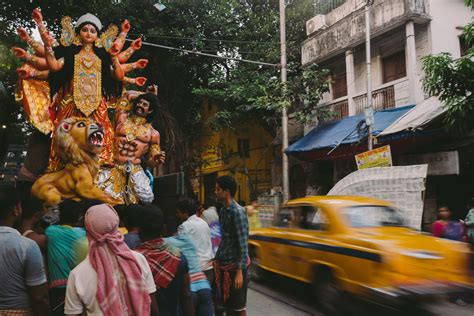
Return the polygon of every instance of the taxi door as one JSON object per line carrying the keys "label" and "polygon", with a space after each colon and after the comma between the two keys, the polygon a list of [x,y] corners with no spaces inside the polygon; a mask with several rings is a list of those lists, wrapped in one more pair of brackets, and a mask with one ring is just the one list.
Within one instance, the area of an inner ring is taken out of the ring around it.
{"label": "taxi door", "polygon": [[312,205],[300,205],[291,208],[294,216],[292,225],[287,231],[286,235],[287,243],[283,256],[286,258],[287,264],[283,267],[285,274],[291,275],[295,278],[307,282],[311,282],[313,266],[314,261],[325,260],[328,254],[324,252],[325,245],[330,243],[327,232],[329,225],[327,217],[323,209]]}
{"label": "taxi door", "polygon": [[287,246],[284,242],[288,234],[288,230],[291,224],[293,216],[292,212],[287,208],[282,208],[279,212],[275,221],[275,229],[273,229],[267,233],[268,240],[260,241],[262,245],[259,251],[261,252],[260,263],[261,264],[268,269],[280,273],[285,274],[285,268],[290,262],[286,255],[288,253]]}

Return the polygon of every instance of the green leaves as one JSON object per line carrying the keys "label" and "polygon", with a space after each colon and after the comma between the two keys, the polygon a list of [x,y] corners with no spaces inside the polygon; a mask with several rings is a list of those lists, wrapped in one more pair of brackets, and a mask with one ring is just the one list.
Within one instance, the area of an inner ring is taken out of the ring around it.
{"label": "green leaves", "polygon": [[448,128],[456,132],[462,132],[470,130],[474,128],[474,123],[471,118],[474,116],[474,100],[472,95],[474,86],[474,50],[471,48],[466,55],[456,60],[453,59],[451,55],[446,53],[428,56],[423,59],[423,68],[425,75],[423,86],[426,93],[437,96],[447,109],[447,115],[445,121]]}
{"label": "green leaves", "polygon": [[[327,76],[327,71],[319,69],[317,65],[311,66],[304,71],[300,66],[301,55],[300,44],[306,37],[305,30],[305,21],[312,17],[314,4],[312,0],[290,1],[286,8],[287,22],[288,83],[284,86],[280,80],[280,73],[279,69],[251,64],[239,63],[219,63],[217,67],[221,67],[221,71],[213,71],[213,75],[203,87],[192,89],[196,96],[207,97],[217,102],[222,113],[218,112],[208,123],[214,130],[242,123],[253,123],[262,124],[275,133],[279,124],[282,108],[286,108],[296,116],[301,122],[306,122],[318,114],[317,106],[324,92],[328,91]],[[233,51],[243,58],[263,61],[271,63],[279,63],[280,56],[279,37],[279,19],[278,2],[250,0],[233,3],[235,14],[232,18],[238,26],[235,30],[235,37],[240,41],[237,45],[233,43]],[[226,124],[222,122],[228,120]]]}

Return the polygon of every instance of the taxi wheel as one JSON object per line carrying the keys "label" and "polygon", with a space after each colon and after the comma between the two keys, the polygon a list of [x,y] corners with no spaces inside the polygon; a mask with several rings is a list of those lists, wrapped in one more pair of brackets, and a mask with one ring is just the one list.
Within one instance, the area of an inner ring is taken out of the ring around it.
{"label": "taxi wheel", "polygon": [[341,303],[343,299],[343,293],[338,285],[336,280],[330,271],[325,269],[317,273],[316,278],[313,285],[314,293],[316,297],[318,303],[318,307],[324,315],[329,315],[333,316],[342,314]]}

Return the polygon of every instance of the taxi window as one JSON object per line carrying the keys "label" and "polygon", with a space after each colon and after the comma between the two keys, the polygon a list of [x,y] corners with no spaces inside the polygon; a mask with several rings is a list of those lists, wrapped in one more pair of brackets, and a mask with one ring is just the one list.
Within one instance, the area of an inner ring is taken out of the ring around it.
{"label": "taxi window", "polygon": [[342,213],[348,220],[349,224],[353,227],[369,227],[392,226],[404,226],[404,222],[399,212],[394,208],[386,206],[370,205],[364,205],[362,206],[353,206],[343,209]]}
{"label": "taxi window", "polygon": [[319,230],[323,230],[327,229],[328,221],[326,216],[320,208],[316,208],[311,206],[302,206],[303,215],[301,223],[300,228],[304,229]]}
{"label": "taxi window", "polygon": [[328,222],[327,218],[321,209],[310,206],[298,206],[294,207],[281,209],[277,218],[276,225],[278,227],[294,228],[298,229],[321,230],[326,230]]}
{"label": "taxi window", "polygon": [[293,212],[291,209],[287,208],[282,208],[279,212],[277,218],[276,216],[275,226],[285,228],[289,228],[294,220],[294,217]]}

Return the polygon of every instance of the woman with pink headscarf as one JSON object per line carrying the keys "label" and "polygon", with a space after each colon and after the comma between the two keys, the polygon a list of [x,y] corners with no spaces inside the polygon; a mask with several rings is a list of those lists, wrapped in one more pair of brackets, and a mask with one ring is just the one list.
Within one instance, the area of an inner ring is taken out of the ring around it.
{"label": "woman with pink headscarf", "polygon": [[89,242],[89,250],[87,258],[71,271],[68,279],[65,304],[65,315],[81,315],[84,310],[90,315],[120,316],[131,315],[137,316],[148,315],[159,315],[154,295],[156,288],[150,268],[144,256],[130,249],[123,241],[123,236],[118,230],[119,218],[115,210],[110,205],[102,204],[91,207],[85,215],[85,225]]}

